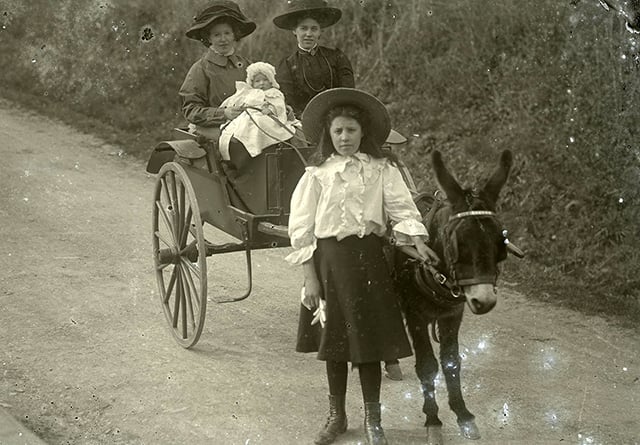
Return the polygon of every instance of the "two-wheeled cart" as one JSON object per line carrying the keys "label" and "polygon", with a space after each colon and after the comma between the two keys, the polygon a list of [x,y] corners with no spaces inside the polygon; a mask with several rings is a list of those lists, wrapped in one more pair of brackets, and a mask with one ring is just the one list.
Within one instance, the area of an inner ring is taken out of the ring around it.
{"label": "two-wheeled cart", "polygon": [[[196,344],[202,332],[206,314],[207,294],[210,287],[207,275],[207,257],[218,254],[242,251],[246,254],[248,284],[245,292],[239,297],[215,300],[220,303],[239,301],[249,297],[252,287],[251,250],[290,246],[287,229],[290,197],[304,170],[303,159],[309,156],[313,149],[307,145],[299,148],[284,143],[270,147],[253,159],[241,178],[231,181],[217,150],[217,144],[212,140],[205,140],[181,129],[175,129],[175,140],[162,142],[156,146],[147,164],[147,171],[157,175],[153,200],[152,237],[154,268],[163,310],[174,337],[181,346],[188,348]],[[214,244],[205,239],[204,231],[205,222],[235,238],[237,242]]]}

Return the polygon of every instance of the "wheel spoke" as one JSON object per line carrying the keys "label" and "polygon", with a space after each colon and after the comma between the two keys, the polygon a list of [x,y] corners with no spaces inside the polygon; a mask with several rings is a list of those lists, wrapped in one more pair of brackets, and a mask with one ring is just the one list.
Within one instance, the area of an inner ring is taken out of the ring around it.
{"label": "wheel spoke", "polygon": [[[184,280],[185,297],[187,305],[186,304],[187,315],[191,324],[193,330],[196,326],[195,320],[195,316],[193,308],[191,288],[188,279]],[[184,269],[183,272],[187,272]],[[185,276],[186,279],[186,273]]]}
{"label": "wheel spoke", "polygon": [[160,201],[155,201],[159,211],[159,214],[172,238],[173,244],[166,244],[170,247],[177,246],[177,242],[174,225],[170,223],[169,217],[166,213],[165,209],[161,205]]}
{"label": "wheel spoke", "polygon": [[184,339],[188,338],[187,331],[187,320],[186,289],[187,284],[182,278],[182,274],[180,274],[181,280],[180,278],[180,283],[182,291],[180,298],[180,303],[182,318],[182,334]]}
{"label": "wheel spoke", "polygon": [[[186,208],[185,189],[184,185],[181,181],[179,184],[180,185],[177,199],[178,201],[179,211],[178,215],[185,215]],[[179,227],[181,231],[183,230],[183,226],[182,225]]]}
{"label": "wheel spoke", "polygon": [[180,303],[182,296],[181,297],[182,292],[180,270],[176,266],[175,270],[177,271],[176,276],[177,274],[177,279],[176,294],[174,303],[173,320],[173,328],[176,329],[178,324],[178,319]]}
{"label": "wheel spoke", "polygon": [[192,208],[189,206],[184,222],[184,225],[181,230],[180,237],[180,247],[185,246],[187,239],[189,232],[190,234],[191,220],[193,215]]}
{"label": "wheel spoke", "polygon": [[176,278],[176,267],[174,267],[171,273],[171,276],[164,296],[163,303],[166,304],[168,303],[175,284]]}
{"label": "wheel spoke", "polygon": [[161,202],[164,194],[164,201],[170,204],[171,200],[169,194],[168,188],[168,184],[166,179],[167,178],[163,176],[160,180],[162,185],[160,188],[160,200]]}
{"label": "wheel spoke", "polygon": [[165,236],[158,231],[156,231],[155,234],[160,241],[168,247],[170,248],[175,246],[176,245],[172,243],[164,237]]}
{"label": "wheel spoke", "polygon": [[173,264],[174,263],[163,263],[157,266],[156,265],[156,270],[161,271],[165,269],[167,267]]}
{"label": "wheel spoke", "polygon": [[174,225],[173,223],[174,238],[177,242],[179,230],[179,218],[178,213],[180,209],[177,195],[176,184],[177,180],[174,172],[169,172],[168,176],[171,175],[172,180],[170,186],[168,190],[170,197],[170,203],[173,210],[172,214]]}
{"label": "wheel spoke", "polygon": [[185,268],[182,272],[183,272],[186,280],[188,284],[188,287],[193,293],[196,297],[193,301],[193,305],[198,313],[198,315],[200,311],[200,307],[198,299],[199,292],[195,285],[189,269]]}
{"label": "wheel spoke", "polygon": [[181,257],[181,261],[189,268],[197,279],[200,280],[201,278],[199,269],[189,261]]}

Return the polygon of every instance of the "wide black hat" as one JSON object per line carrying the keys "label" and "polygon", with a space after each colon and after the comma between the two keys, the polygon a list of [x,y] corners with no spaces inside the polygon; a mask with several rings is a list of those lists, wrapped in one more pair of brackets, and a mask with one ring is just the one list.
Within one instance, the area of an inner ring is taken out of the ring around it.
{"label": "wide black hat", "polygon": [[333,88],[322,92],[312,98],[303,111],[301,120],[305,136],[312,142],[318,142],[324,126],[326,114],[335,107],[348,105],[356,107],[364,111],[368,116],[370,123],[369,127],[370,136],[374,143],[381,146],[386,141],[391,129],[390,116],[384,104],[374,96],[364,91],[353,88]]}
{"label": "wide black hat", "polygon": [[289,30],[294,30],[300,20],[306,17],[310,17],[316,20],[323,29],[334,24],[340,20],[342,13],[340,9],[328,6],[327,0],[288,0],[285,10],[279,15],[273,18],[273,22],[278,28]]}
{"label": "wide black hat", "polygon": [[202,41],[208,37],[202,33],[207,27],[216,20],[225,17],[232,19],[236,24],[237,38],[240,39],[252,33],[256,28],[256,24],[248,19],[241,11],[239,7],[235,2],[228,0],[214,0],[209,6],[194,17],[194,22],[190,28],[186,31],[186,36],[194,40]]}

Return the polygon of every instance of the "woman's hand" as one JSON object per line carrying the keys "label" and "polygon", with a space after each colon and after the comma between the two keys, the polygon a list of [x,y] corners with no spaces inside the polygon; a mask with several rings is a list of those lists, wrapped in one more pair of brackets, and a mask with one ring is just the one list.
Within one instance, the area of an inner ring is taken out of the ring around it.
{"label": "woman's hand", "polygon": [[294,121],[296,118],[293,109],[290,105],[286,105],[287,115],[287,120],[290,121]]}
{"label": "woman's hand", "polygon": [[244,111],[245,110],[241,107],[226,107],[224,111],[224,115],[227,120],[232,120],[234,119]]}
{"label": "woman's hand", "polygon": [[270,105],[271,104],[264,103],[261,108],[261,112],[265,115],[273,115],[276,113],[272,109]]}
{"label": "woman's hand", "polygon": [[432,249],[427,246],[422,237],[418,236],[412,237],[417,251],[423,261],[434,264],[439,264],[440,260],[437,255]]}

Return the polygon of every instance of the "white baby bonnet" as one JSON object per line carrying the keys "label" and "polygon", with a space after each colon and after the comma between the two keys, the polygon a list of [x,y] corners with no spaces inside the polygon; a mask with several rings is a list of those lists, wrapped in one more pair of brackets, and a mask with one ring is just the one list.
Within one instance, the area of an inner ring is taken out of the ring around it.
{"label": "white baby bonnet", "polygon": [[259,73],[265,75],[267,79],[271,82],[273,88],[279,89],[280,87],[275,78],[276,72],[275,67],[268,63],[264,62],[256,62],[249,65],[246,70],[247,72],[247,76],[246,80],[247,84],[252,85],[253,78]]}

